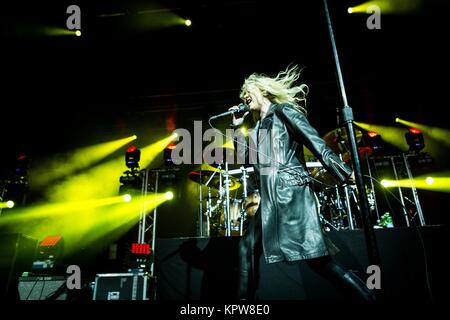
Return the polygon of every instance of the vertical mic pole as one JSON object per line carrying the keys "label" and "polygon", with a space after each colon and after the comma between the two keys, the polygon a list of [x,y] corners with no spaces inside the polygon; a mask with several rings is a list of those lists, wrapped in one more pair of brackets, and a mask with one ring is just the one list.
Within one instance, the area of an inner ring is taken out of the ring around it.
{"label": "vertical mic pole", "polygon": [[[203,196],[202,183],[200,183],[199,188],[199,206],[198,229],[198,235],[199,237],[203,237]],[[202,169],[200,169],[200,182],[202,182]]]}
{"label": "vertical mic pole", "polygon": [[354,128],[353,125],[353,117],[352,108],[348,104],[338,55],[333,32],[330,16],[328,8],[327,0],[323,0],[330,38],[334,56],[339,84],[343,102],[342,113],[343,121],[346,126],[347,131],[351,148],[351,158],[355,175],[356,186],[357,186],[361,211],[362,221],[365,237],[369,261],[370,264],[379,266],[381,268],[378,248],[369,212],[369,205],[367,195],[365,189],[363,177],[361,169]]}

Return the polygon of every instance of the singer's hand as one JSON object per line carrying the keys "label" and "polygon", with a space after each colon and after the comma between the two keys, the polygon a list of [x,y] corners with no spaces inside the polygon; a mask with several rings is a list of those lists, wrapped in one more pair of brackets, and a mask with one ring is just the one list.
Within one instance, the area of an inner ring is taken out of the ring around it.
{"label": "singer's hand", "polygon": [[[239,113],[233,113],[232,118],[232,122],[233,126],[239,126],[243,123],[245,118],[249,113],[249,111],[248,111],[243,114],[243,115]],[[239,106],[236,106],[236,105],[228,109],[229,111],[234,110],[238,110],[239,108]]]}

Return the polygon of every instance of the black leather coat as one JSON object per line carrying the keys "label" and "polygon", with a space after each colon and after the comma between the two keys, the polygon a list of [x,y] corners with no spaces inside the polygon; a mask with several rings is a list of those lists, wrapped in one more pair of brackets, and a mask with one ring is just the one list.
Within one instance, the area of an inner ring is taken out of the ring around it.
{"label": "black leather coat", "polygon": [[338,179],[341,183],[346,181],[352,172],[328,146],[309,123],[305,115],[289,104],[272,104],[265,118],[255,126],[253,133],[255,139],[258,132],[257,147],[257,161],[255,161],[255,151],[252,158],[252,145],[254,150],[257,142],[249,143],[251,149],[245,148],[246,154],[241,156],[252,162],[258,179],[261,197],[260,208],[262,231],[263,252],[267,262],[292,261],[321,257],[329,254],[328,247],[320,224],[317,205],[303,154],[304,144],[323,165],[325,169]]}

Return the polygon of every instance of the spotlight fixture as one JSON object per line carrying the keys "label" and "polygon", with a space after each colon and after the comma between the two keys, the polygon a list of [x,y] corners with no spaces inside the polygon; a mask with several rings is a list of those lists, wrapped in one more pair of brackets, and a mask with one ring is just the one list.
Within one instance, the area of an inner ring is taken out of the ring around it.
{"label": "spotlight fixture", "polygon": [[137,147],[133,146],[129,148],[128,149],[125,155],[125,163],[127,167],[133,170],[137,169],[139,168],[139,164],[141,152]]}
{"label": "spotlight fixture", "polygon": [[412,151],[418,152],[422,150],[425,146],[424,139],[423,135],[421,131],[415,128],[410,128],[408,132],[405,133],[405,135],[406,141],[410,148],[409,150]]}
{"label": "spotlight fixture", "polygon": [[374,131],[368,131],[367,134],[367,146],[371,148],[374,154],[378,154],[382,152],[383,146],[381,135]]}
{"label": "spotlight fixture", "polygon": [[20,154],[17,159],[15,169],[15,175],[19,178],[23,178],[27,176],[28,175],[29,163],[29,158],[24,154]]}
{"label": "spotlight fixture", "polygon": [[169,191],[165,193],[165,198],[168,200],[172,200],[174,196],[173,192]]}
{"label": "spotlight fixture", "polygon": [[171,143],[164,149],[163,154],[163,159],[165,164],[170,167],[174,165],[172,157],[172,153],[173,151],[177,146],[177,144],[175,143]]}

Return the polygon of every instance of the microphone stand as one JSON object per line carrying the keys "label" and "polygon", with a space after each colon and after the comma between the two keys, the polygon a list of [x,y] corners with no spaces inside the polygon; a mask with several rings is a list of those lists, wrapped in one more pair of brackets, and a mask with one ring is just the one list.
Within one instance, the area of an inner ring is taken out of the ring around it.
{"label": "microphone stand", "polygon": [[339,84],[343,102],[342,113],[343,122],[346,126],[349,139],[351,158],[355,174],[355,180],[358,192],[363,226],[368,254],[369,261],[371,265],[378,265],[381,269],[380,258],[374,231],[370,217],[369,205],[362,174],[354,127],[353,126],[353,114],[352,109],[348,104],[338,55],[336,46],[328,7],[327,0],[323,0],[330,38],[334,56]]}

